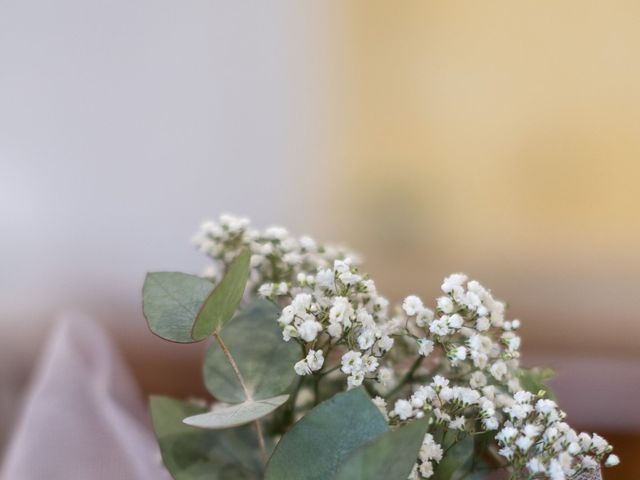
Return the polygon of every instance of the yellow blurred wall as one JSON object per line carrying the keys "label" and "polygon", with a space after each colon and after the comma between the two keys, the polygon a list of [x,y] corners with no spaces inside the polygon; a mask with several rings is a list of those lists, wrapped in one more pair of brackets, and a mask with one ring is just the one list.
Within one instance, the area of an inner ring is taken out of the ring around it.
{"label": "yellow blurred wall", "polygon": [[333,200],[339,238],[348,237],[353,245],[364,245],[368,265],[387,291],[398,297],[411,291],[435,295],[439,278],[450,270],[466,270],[484,280],[502,297],[512,302],[514,313],[528,316],[530,345],[541,348],[601,349],[640,356],[639,284],[640,253],[640,1],[566,1],[365,1],[341,5],[345,32],[343,67],[345,78],[342,139],[336,163],[338,191]]}

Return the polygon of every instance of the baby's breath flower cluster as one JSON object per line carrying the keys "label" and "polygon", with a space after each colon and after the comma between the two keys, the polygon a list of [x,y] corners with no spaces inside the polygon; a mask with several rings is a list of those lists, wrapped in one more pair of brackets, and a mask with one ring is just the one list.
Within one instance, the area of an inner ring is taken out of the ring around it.
{"label": "baby's breath flower cluster", "polygon": [[499,454],[506,458],[520,478],[549,478],[553,480],[562,480],[576,478],[584,473],[593,471],[604,461],[606,466],[616,466],[619,462],[618,456],[610,453],[612,448],[603,438],[596,434],[591,436],[585,433],[578,434],[563,421],[565,413],[559,410],[555,402],[549,399],[539,398],[528,392],[520,391],[514,395],[514,401],[512,405],[503,409],[508,418],[496,436],[497,443],[500,447]]}
{"label": "baby's breath flower cluster", "polygon": [[348,388],[361,385],[366,378],[377,379],[380,364],[379,360],[395,343],[391,336],[397,329],[396,324],[388,320],[388,300],[378,295],[374,282],[360,273],[350,260],[335,260],[332,267],[319,269],[315,275],[299,274],[296,282],[292,284],[287,294],[282,294],[271,284],[262,285],[258,291],[265,296],[285,304],[278,322],[283,330],[283,340],[288,341],[294,339],[302,344],[307,355],[293,367],[299,375],[308,375],[321,369],[325,358],[338,348],[345,351],[341,354],[340,369],[347,377]]}
{"label": "baby's breath flower cluster", "polygon": [[[248,247],[252,254],[249,291],[274,302],[283,309],[278,320],[284,342],[299,342],[304,352],[293,368],[303,383],[308,379],[313,379],[317,404],[320,381],[327,377],[338,378],[348,389],[365,384],[375,404],[393,429],[413,420],[428,417],[430,425],[409,479],[430,479],[451,447],[465,438],[488,434],[496,441],[488,449],[511,474],[512,479],[549,478],[553,480],[577,479],[584,473],[599,468],[601,463],[611,467],[619,462],[610,445],[598,435],[578,434],[563,421],[565,415],[542,391],[536,394],[525,391],[521,383],[519,320],[505,320],[505,303],[495,299],[489,290],[459,272],[444,279],[442,293],[431,310],[415,295],[407,296],[401,306],[391,309],[387,300],[378,294],[374,281],[360,270],[352,255],[337,248],[319,245],[308,237],[294,238],[279,226],[260,231],[251,228],[247,219],[223,216],[218,223],[206,222],[195,239],[198,247],[214,260],[220,274],[241,249]],[[402,375],[398,375],[407,363],[407,352],[412,366]],[[381,364],[393,362],[403,367],[394,369]],[[386,387],[397,377],[395,387],[388,391]]]}
{"label": "baby's breath flower cluster", "polygon": [[[251,293],[261,286],[268,283],[270,287],[264,287],[261,293],[265,296],[287,293],[289,284],[301,274],[315,274],[317,269],[331,266],[335,260],[350,257],[353,262],[354,255],[340,248],[329,245],[320,245],[308,236],[297,237],[291,236],[285,228],[276,226],[267,228],[262,231],[252,228],[250,222],[247,218],[222,215],[218,222],[208,221],[202,224],[198,233],[194,236],[193,241],[197,248],[213,260],[214,264],[206,269],[203,276],[214,281],[221,277],[229,264],[243,248],[248,248],[251,253],[251,271],[247,289]],[[272,288],[270,292],[265,289]]]}

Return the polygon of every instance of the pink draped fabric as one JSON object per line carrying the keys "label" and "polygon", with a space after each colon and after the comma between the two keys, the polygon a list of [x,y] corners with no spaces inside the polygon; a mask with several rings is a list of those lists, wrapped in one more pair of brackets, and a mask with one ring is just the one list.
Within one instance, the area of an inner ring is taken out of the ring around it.
{"label": "pink draped fabric", "polygon": [[170,476],[162,466],[159,451],[151,428],[145,403],[128,369],[112,343],[100,327],[89,319],[76,315],[68,315],[56,327],[40,360],[19,421],[5,458],[2,479],[10,480],[170,480]]}

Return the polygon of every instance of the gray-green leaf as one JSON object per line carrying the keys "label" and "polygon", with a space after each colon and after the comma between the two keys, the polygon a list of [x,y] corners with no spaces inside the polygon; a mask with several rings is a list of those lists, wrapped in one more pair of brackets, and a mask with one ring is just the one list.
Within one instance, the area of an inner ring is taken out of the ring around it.
{"label": "gray-green leaf", "polygon": [[374,480],[407,479],[415,463],[428,427],[428,419],[423,419],[411,423],[396,430],[384,433],[371,442],[353,453],[339,469],[334,480]]}
{"label": "gray-green leaf", "polygon": [[[291,385],[296,377],[293,365],[301,358],[300,345],[294,342],[283,342],[281,328],[275,323],[280,311],[275,305],[265,300],[258,300],[251,304],[226,325],[220,335],[227,348],[235,360],[251,397],[255,400],[269,398],[285,393]],[[205,384],[212,395],[221,401],[229,403],[244,402],[246,397],[241,385],[218,342],[213,341],[207,351],[203,369]]]}
{"label": "gray-green leaf", "polygon": [[214,289],[214,285],[210,281],[196,276],[175,272],[154,272],[147,274],[143,289],[143,311],[149,327],[153,333],[167,340],[182,343],[190,343],[194,342],[191,334],[196,317],[204,301]]}
{"label": "gray-green leaf", "polygon": [[471,464],[474,448],[474,443],[472,438],[467,435],[455,443],[448,449],[446,454],[435,468],[432,480],[458,480],[463,478],[471,468]]}
{"label": "gray-green leaf", "polygon": [[269,414],[282,405],[288,400],[289,395],[282,395],[277,397],[260,400],[251,400],[238,404],[222,407],[215,408],[211,411],[188,417],[183,420],[185,424],[201,428],[211,429],[215,430],[220,429],[225,429],[246,424],[261,418]]}
{"label": "gray-green leaf", "polygon": [[546,382],[554,378],[555,372],[549,368],[543,368],[536,367],[529,369],[520,369],[519,378],[522,388],[534,394],[539,393],[542,389],[545,393],[544,398],[555,400],[555,396],[551,389],[546,384]]}
{"label": "gray-green leaf", "polygon": [[285,434],[276,448],[268,464],[265,480],[326,480],[334,477],[339,466],[350,453],[371,441],[388,430],[387,424],[379,411],[374,405],[364,389],[360,387],[334,396],[317,406],[298,422]]}
{"label": "gray-green leaf", "polygon": [[231,319],[237,308],[243,296],[250,269],[250,259],[251,255],[249,249],[244,249],[230,264],[223,278],[206,299],[197,315],[191,334],[194,340],[201,340],[212,334],[219,332],[223,325]]}
{"label": "gray-green leaf", "polygon": [[256,480],[260,478],[261,463],[255,430],[250,426],[221,431],[213,431],[197,429],[183,424],[182,418],[202,412],[206,409],[166,397],[155,396],[150,398],[150,406],[154,428],[159,444],[164,464],[175,480],[227,480],[232,478],[239,480]]}

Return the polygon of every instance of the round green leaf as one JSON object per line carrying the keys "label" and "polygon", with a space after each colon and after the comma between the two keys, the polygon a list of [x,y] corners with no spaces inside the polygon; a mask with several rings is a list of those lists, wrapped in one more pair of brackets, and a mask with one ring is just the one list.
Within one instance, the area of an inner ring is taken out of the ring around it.
{"label": "round green leaf", "polygon": [[368,444],[353,453],[339,469],[334,480],[374,480],[407,479],[417,459],[428,425],[428,419],[422,419],[411,423],[396,430],[384,433]]}
{"label": "round green leaf", "polygon": [[317,406],[292,427],[283,437],[277,446],[268,464],[265,480],[325,480],[333,478],[338,468],[347,456],[356,449],[366,444],[388,430],[387,423],[364,389],[360,387],[334,396]]}
{"label": "round green leaf", "polygon": [[259,455],[259,448],[255,431],[251,426],[247,426],[221,431],[202,430],[185,425],[182,421],[184,417],[204,412],[206,409],[166,397],[155,396],[150,398],[150,406],[153,424],[159,444],[164,464],[175,480],[226,480],[230,479],[245,480],[258,480],[261,476],[261,461]]}
{"label": "round green leaf", "polygon": [[[258,300],[247,307],[230,322],[226,325],[223,331],[219,334],[236,363],[252,399],[257,400],[273,397],[285,393],[293,382],[296,376],[293,366],[300,358],[300,347],[296,342],[283,342],[281,330],[276,321],[280,310],[270,302],[263,300]],[[229,403],[244,402],[246,397],[238,379],[218,342],[213,341],[207,351],[203,369],[205,384],[212,395],[221,401]]]}
{"label": "round green leaf", "polygon": [[250,259],[251,255],[249,249],[244,249],[231,263],[222,279],[206,299],[197,315],[192,331],[192,337],[196,340],[201,340],[214,333],[219,332],[223,325],[232,318],[243,296],[250,269]]}
{"label": "round green leaf", "polygon": [[182,343],[194,343],[191,333],[196,317],[204,301],[212,291],[214,286],[210,281],[196,276],[175,272],[154,272],[147,274],[143,289],[143,311],[149,327],[153,333],[166,340]]}
{"label": "round green leaf", "polygon": [[209,429],[225,429],[246,424],[263,417],[269,414],[286,402],[290,395],[282,395],[280,396],[268,399],[247,401],[243,403],[219,408],[215,408],[211,411],[188,417],[183,420],[185,424],[197,427]]}

